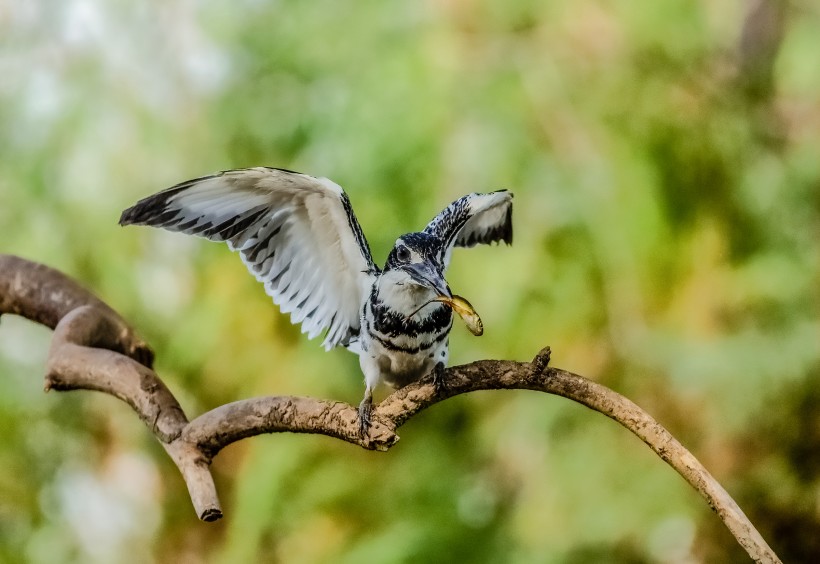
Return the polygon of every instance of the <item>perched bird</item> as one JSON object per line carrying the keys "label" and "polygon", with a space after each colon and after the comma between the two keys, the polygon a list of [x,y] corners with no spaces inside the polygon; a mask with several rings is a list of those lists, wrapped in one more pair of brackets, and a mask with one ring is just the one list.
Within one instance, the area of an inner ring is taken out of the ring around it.
{"label": "perched bird", "polygon": [[421,231],[399,236],[382,270],[375,263],[346,193],[333,181],[278,168],[258,167],[226,171],[184,182],[141,200],[121,214],[120,225],[148,225],[227,242],[280,308],[311,340],[325,330],[324,349],[342,346],[358,355],[367,388],[359,409],[361,433],[369,428],[373,390],[380,381],[398,389],[432,372],[439,386],[448,357],[448,338],[452,325],[452,309],[446,303],[454,299],[444,276],[454,246],[471,247],[479,243],[512,242],[512,194],[504,190],[485,194],[473,193],[452,202]]}

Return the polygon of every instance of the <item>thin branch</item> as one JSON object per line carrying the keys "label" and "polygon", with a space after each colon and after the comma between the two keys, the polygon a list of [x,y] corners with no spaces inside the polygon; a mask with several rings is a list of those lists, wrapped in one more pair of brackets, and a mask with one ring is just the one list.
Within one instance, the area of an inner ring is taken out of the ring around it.
{"label": "thin branch", "polygon": [[46,390],[94,390],[113,395],[130,405],[171,456],[186,482],[196,513],[207,522],[223,516],[210,470],[211,460],[222,448],[241,439],[265,433],[286,432],[325,434],[373,450],[387,450],[399,440],[395,431],[416,413],[450,397],[478,390],[507,389],[527,389],[565,397],[612,418],[641,439],[700,493],[755,562],[775,563],[781,562],[731,497],[687,449],[646,412],[622,395],[576,374],[548,366],[551,351],[545,347],[532,362],[486,360],[446,369],[446,389],[437,389],[429,377],[401,389],[386,398],[373,412],[373,424],[367,436],[360,436],[356,408],[345,403],[302,397],[277,396],[248,399],[220,406],[189,422],[176,399],[150,367],[153,354],[116,312],[66,276],[55,270],[15,257],[0,255],[0,315],[13,312],[56,329],[47,361]]}

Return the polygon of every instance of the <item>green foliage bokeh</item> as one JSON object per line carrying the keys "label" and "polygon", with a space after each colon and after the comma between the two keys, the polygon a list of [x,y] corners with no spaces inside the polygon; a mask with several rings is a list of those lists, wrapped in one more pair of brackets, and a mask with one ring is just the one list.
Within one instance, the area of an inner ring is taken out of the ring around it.
{"label": "green foliage bokeh", "polygon": [[[266,1],[146,3],[42,0],[0,7],[0,250],[52,265],[76,277],[123,314],[157,350],[157,370],[190,415],[255,394],[300,394],[358,402],[363,388],[356,358],[343,350],[325,353],[278,312],[239,261],[223,246],[147,228],[118,228],[119,212],[139,198],[185,179],[223,169],[269,164],[331,178],[346,188],[379,263],[400,233],[419,229],[443,206],[466,192],[509,188],[515,195],[515,246],[457,250],[447,280],[480,311],[487,331],[479,340],[457,325],[451,341],[451,364],[483,358],[529,359],[545,344],[553,347],[553,363],[611,386],[643,406],[685,443],[727,487],[784,561],[805,561],[820,553],[820,394],[820,69],[817,62],[819,12],[806,3],[790,8],[779,38],[742,35],[748,6],[735,2],[328,2]],[[527,392],[481,393],[448,401],[411,420],[390,454],[370,453],[325,437],[279,435],[255,438],[225,449],[213,466],[227,518],[215,524],[198,523],[177,470],[125,404],[93,393],[41,394],[40,380],[50,332],[25,321],[4,316],[0,331],[0,562],[641,562],[744,561],[746,555],[695,492],[633,436],[603,417],[561,399]],[[773,44],[774,66],[766,62],[766,40]]]}

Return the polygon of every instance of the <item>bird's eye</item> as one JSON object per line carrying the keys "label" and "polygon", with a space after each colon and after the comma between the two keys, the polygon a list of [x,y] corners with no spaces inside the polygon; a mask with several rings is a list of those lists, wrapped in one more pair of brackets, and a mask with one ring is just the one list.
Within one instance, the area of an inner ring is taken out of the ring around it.
{"label": "bird's eye", "polygon": [[407,247],[399,247],[396,254],[397,258],[400,262],[409,262],[411,257],[411,253]]}

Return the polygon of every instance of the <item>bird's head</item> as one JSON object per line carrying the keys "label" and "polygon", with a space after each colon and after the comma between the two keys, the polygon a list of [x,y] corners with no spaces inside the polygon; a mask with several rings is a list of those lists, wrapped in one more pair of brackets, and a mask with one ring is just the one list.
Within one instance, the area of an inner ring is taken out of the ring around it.
{"label": "bird's head", "polygon": [[405,234],[397,240],[387,259],[384,271],[400,276],[406,280],[401,283],[410,284],[428,290],[437,296],[451,298],[452,294],[443,275],[444,265],[439,262],[438,257],[441,241],[435,236],[421,232]]}

